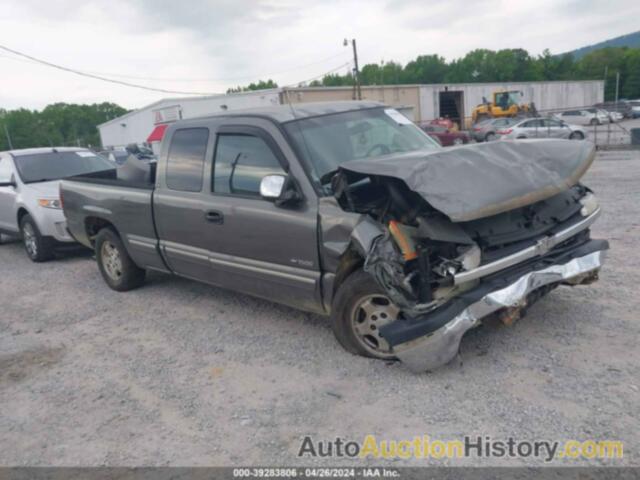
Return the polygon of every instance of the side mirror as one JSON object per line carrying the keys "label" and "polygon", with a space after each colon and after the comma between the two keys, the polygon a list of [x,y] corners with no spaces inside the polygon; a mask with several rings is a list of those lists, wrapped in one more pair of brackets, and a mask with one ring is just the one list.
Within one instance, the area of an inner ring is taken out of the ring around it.
{"label": "side mirror", "polygon": [[286,176],[284,175],[274,174],[263,177],[260,184],[260,193],[263,199],[274,200],[275,205],[280,207],[298,203],[302,198],[295,179],[290,175]]}
{"label": "side mirror", "polygon": [[274,200],[280,197],[282,193],[286,178],[284,175],[268,175],[263,177],[260,184],[260,194],[263,198],[268,199]]}
{"label": "side mirror", "polygon": [[10,179],[7,181],[0,181],[0,187],[11,187],[16,188],[17,186],[17,184],[14,175],[12,175]]}

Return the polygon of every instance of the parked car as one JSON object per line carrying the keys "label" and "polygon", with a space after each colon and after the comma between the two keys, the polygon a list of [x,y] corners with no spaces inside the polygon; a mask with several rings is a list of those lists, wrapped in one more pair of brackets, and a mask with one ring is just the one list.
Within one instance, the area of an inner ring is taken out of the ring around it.
{"label": "parked car", "polygon": [[131,154],[140,160],[145,161],[155,161],[156,157],[152,150],[146,147],[135,144],[131,144],[124,148],[116,148],[99,152],[99,154],[118,165],[124,165]]}
{"label": "parked car", "polygon": [[415,371],[424,371],[446,363],[456,355],[462,335],[492,312],[511,322],[531,303],[558,285],[587,283],[596,279],[608,242],[590,239],[589,228],[601,212],[594,194],[578,182],[593,160],[595,153],[592,143],[551,140],[534,143],[495,142],[444,150],[398,111],[374,102],[330,102],[254,109],[177,122],[166,128],[156,175],[145,184],[118,179],[116,170],[70,178],[62,182],[61,193],[69,230],[80,243],[95,249],[98,266],[106,285],[121,292],[142,286],[147,269],[179,275],[330,316],[337,340],[351,353],[384,359],[398,358]]}
{"label": "parked car", "polygon": [[559,120],[551,118],[533,118],[523,120],[497,131],[499,138],[504,140],[511,139],[542,138],[559,138],[575,140],[582,140],[587,138],[587,132],[583,127],[575,125],[571,125]]}
{"label": "parked car", "polygon": [[608,115],[611,122],[611,123],[615,123],[620,121],[624,119],[624,115],[621,113],[617,111],[608,111],[604,110],[604,112]]}
{"label": "parked car", "polygon": [[630,116],[631,114],[631,118],[640,118],[640,100],[630,100],[628,103],[631,109]]}
{"label": "parked car", "polygon": [[129,153],[125,150],[106,150],[98,153],[103,157],[108,159],[112,162],[117,165],[121,165],[125,163],[129,155]]}
{"label": "parked car", "polygon": [[614,101],[600,103],[595,105],[596,108],[600,108],[610,113],[615,113],[617,118],[631,118],[632,114],[631,106],[627,100],[620,100],[616,102]]}
{"label": "parked car", "polygon": [[613,120],[610,113],[607,111],[603,109],[597,108],[590,108],[586,109],[586,111],[591,114],[596,115],[600,122],[600,124],[604,124],[611,123]]}
{"label": "parked car", "polygon": [[449,131],[457,131],[459,128],[457,124],[455,122],[448,118],[438,118],[432,120],[427,124],[432,125],[436,125],[444,127]]}
{"label": "parked car", "polygon": [[445,146],[460,145],[469,143],[470,139],[466,133],[458,131],[451,131],[444,126],[427,124],[428,125],[421,125],[422,130],[426,132],[430,137],[434,138],[439,142],[441,146]]}
{"label": "parked car", "polygon": [[86,149],[60,147],[58,148],[38,148],[0,152],[0,233],[21,237],[29,258],[35,262],[41,262],[53,258],[55,244],[73,242],[73,238],[68,233],[59,195],[59,180],[65,177],[115,168],[112,163]]}
{"label": "parked car", "polygon": [[474,125],[471,130],[471,134],[474,139],[479,142],[486,141],[491,141],[497,139],[497,130],[503,130],[520,121],[519,119],[509,118],[495,118],[485,120]]}
{"label": "parked car", "polygon": [[555,115],[556,118],[571,124],[578,125],[600,125],[609,122],[608,116],[604,113],[598,111],[592,112],[582,109],[584,110],[570,110],[559,113]]}

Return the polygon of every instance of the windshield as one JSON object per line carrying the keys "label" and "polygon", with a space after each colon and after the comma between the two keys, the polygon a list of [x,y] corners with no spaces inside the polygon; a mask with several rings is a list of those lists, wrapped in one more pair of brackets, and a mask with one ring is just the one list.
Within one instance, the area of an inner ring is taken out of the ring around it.
{"label": "windshield", "polygon": [[51,152],[27,155],[18,155],[14,157],[15,164],[22,180],[25,184],[30,183],[57,180],[67,177],[101,171],[114,169],[115,165],[104,158],[96,155],[89,151],[74,151],[72,152]]}
{"label": "windshield", "polygon": [[295,143],[308,166],[313,179],[318,184],[329,173],[338,169],[341,164],[353,159],[373,158],[388,154],[409,152],[423,150],[433,151],[441,148],[436,142],[400,113],[393,109],[376,108],[328,115],[298,120],[285,124],[285,128]]}

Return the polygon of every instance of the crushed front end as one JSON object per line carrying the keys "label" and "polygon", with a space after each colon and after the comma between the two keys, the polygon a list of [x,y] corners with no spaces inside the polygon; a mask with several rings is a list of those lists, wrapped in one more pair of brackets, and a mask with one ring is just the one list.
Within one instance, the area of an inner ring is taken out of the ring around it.
{"label": "crushed front end", "polygon": [[[450,361],[457,354],[462,335],[490,315],[495,315],[508,325],[525,312],[527,307],[557,286],[585,284],[595,281],[609,245],[605,240],[591,240],[589,228],[602,212],[592,191],[577,181],[593,159],[593,152],[584,149],[577,151],[575,165],[561,176],[556,172],[541,180],[539,171],[535,173],[536,189],[508,186],[500,192],[480,193],[476,203],[455,204],[455,191],[446,199],[441,195],[433,199],[408,185],[429,168],[413,159],[403,159],[406,165],[415,168],[410,178],[403,179],[386,164],[370,167],[365,171],[358,166],[344,169],[333,178],[333,192],[343,210],[362,215],[362,219],[351,232],[351,243],[364,260],[363,269],[374,277],[391,301],[401,309],[401,317],[380,327],[380,334],[393,349],[394,354],[413,371],[431,370]],[[440,182],[452,181],[440,175]]]}

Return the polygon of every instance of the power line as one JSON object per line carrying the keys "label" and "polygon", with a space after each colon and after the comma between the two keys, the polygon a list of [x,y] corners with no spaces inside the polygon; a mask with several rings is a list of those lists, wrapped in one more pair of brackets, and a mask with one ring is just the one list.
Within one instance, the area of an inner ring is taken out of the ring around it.
{"label": "power line", "polygon": [[[116,74],[92,71],[87,71],[90,73],[110,77],[128,78],[130,79],[156,81],[185,82],[223,82],[246,81],[257,80],[256,76],[217,78],[181,78],[159,77],[151,77]],[[275,77],[282,74],[287,73],[323,63],[328,61],[346,55],[342,51],[340,54],[334,55],[312,62],[294,67],[274,73],[263,75],[260,77],[265,78]]]}
{"label": "power line", "polygon": [[309,79],[297,82],[295,82],[291,84],[283,86],[282,88],[291,88],[303,83],[308,83],[313,81],[324,77],[341,69],[350,65],[350,61],[345,63],[335,68],[316,76]]}
{"label": "power line", "polygon": [[[129,87],[163,93],[190,95],[200,95],[204,96],[213,95],[221,95],[220,93],[202,92],[195,92],[179,91],[156,88],[108,78],[90,73],[81,71],[36,58],[27,54],[14,50],[3,45],[0,45],[0,49],[27,59],[33,62],[63,71],[90,78]],[[285,86],[285,88],[312,81],[330,74],[350,64],[347,62],[319,75],[309,79],[301,81]],[[17,60],[11,57],[3,57],[10,58]]]}
{"label": "power line", "polygon": [[[187,78],[155,77],[108,73],[96,71],[87,70],[80,72],[84,75],[106,77],[103,79],[112,80],[108,77],[139,80],[158,81],[181,82],[228,82],[257,80],[256,76],[216,78]],[[262,75],[263,78],[268,78],[298,70],[311,66],[327,62],[328,61],[346,55],[342,52],[339,54],[333,55],[322,59],[266,75]],[[56,65],[13,50],[0,45],[0,48],[25,58],[22,59],[4,55],[0,55],[0,58],[4,58],[16,61],[21,61],[27,63],[42,63],[48,66]],[[68,71],[72,71],[77,74],[79,71],[70,67],[61,67]],[[154,88],[140,85],[135,85],[139,88]]]}
{"label": "power line", "polygon": [[8,52],[41,64],[60,70],[82,76],[112,83],[145,90],[163,93],[190,95],[216,95],[216,93],[206,92],[194,92],[170,90],[146,86],[100,76],[59,65],[43,60],[34,57],[18,51],[14,50],[0,44],[0,49],[4,50]]}

